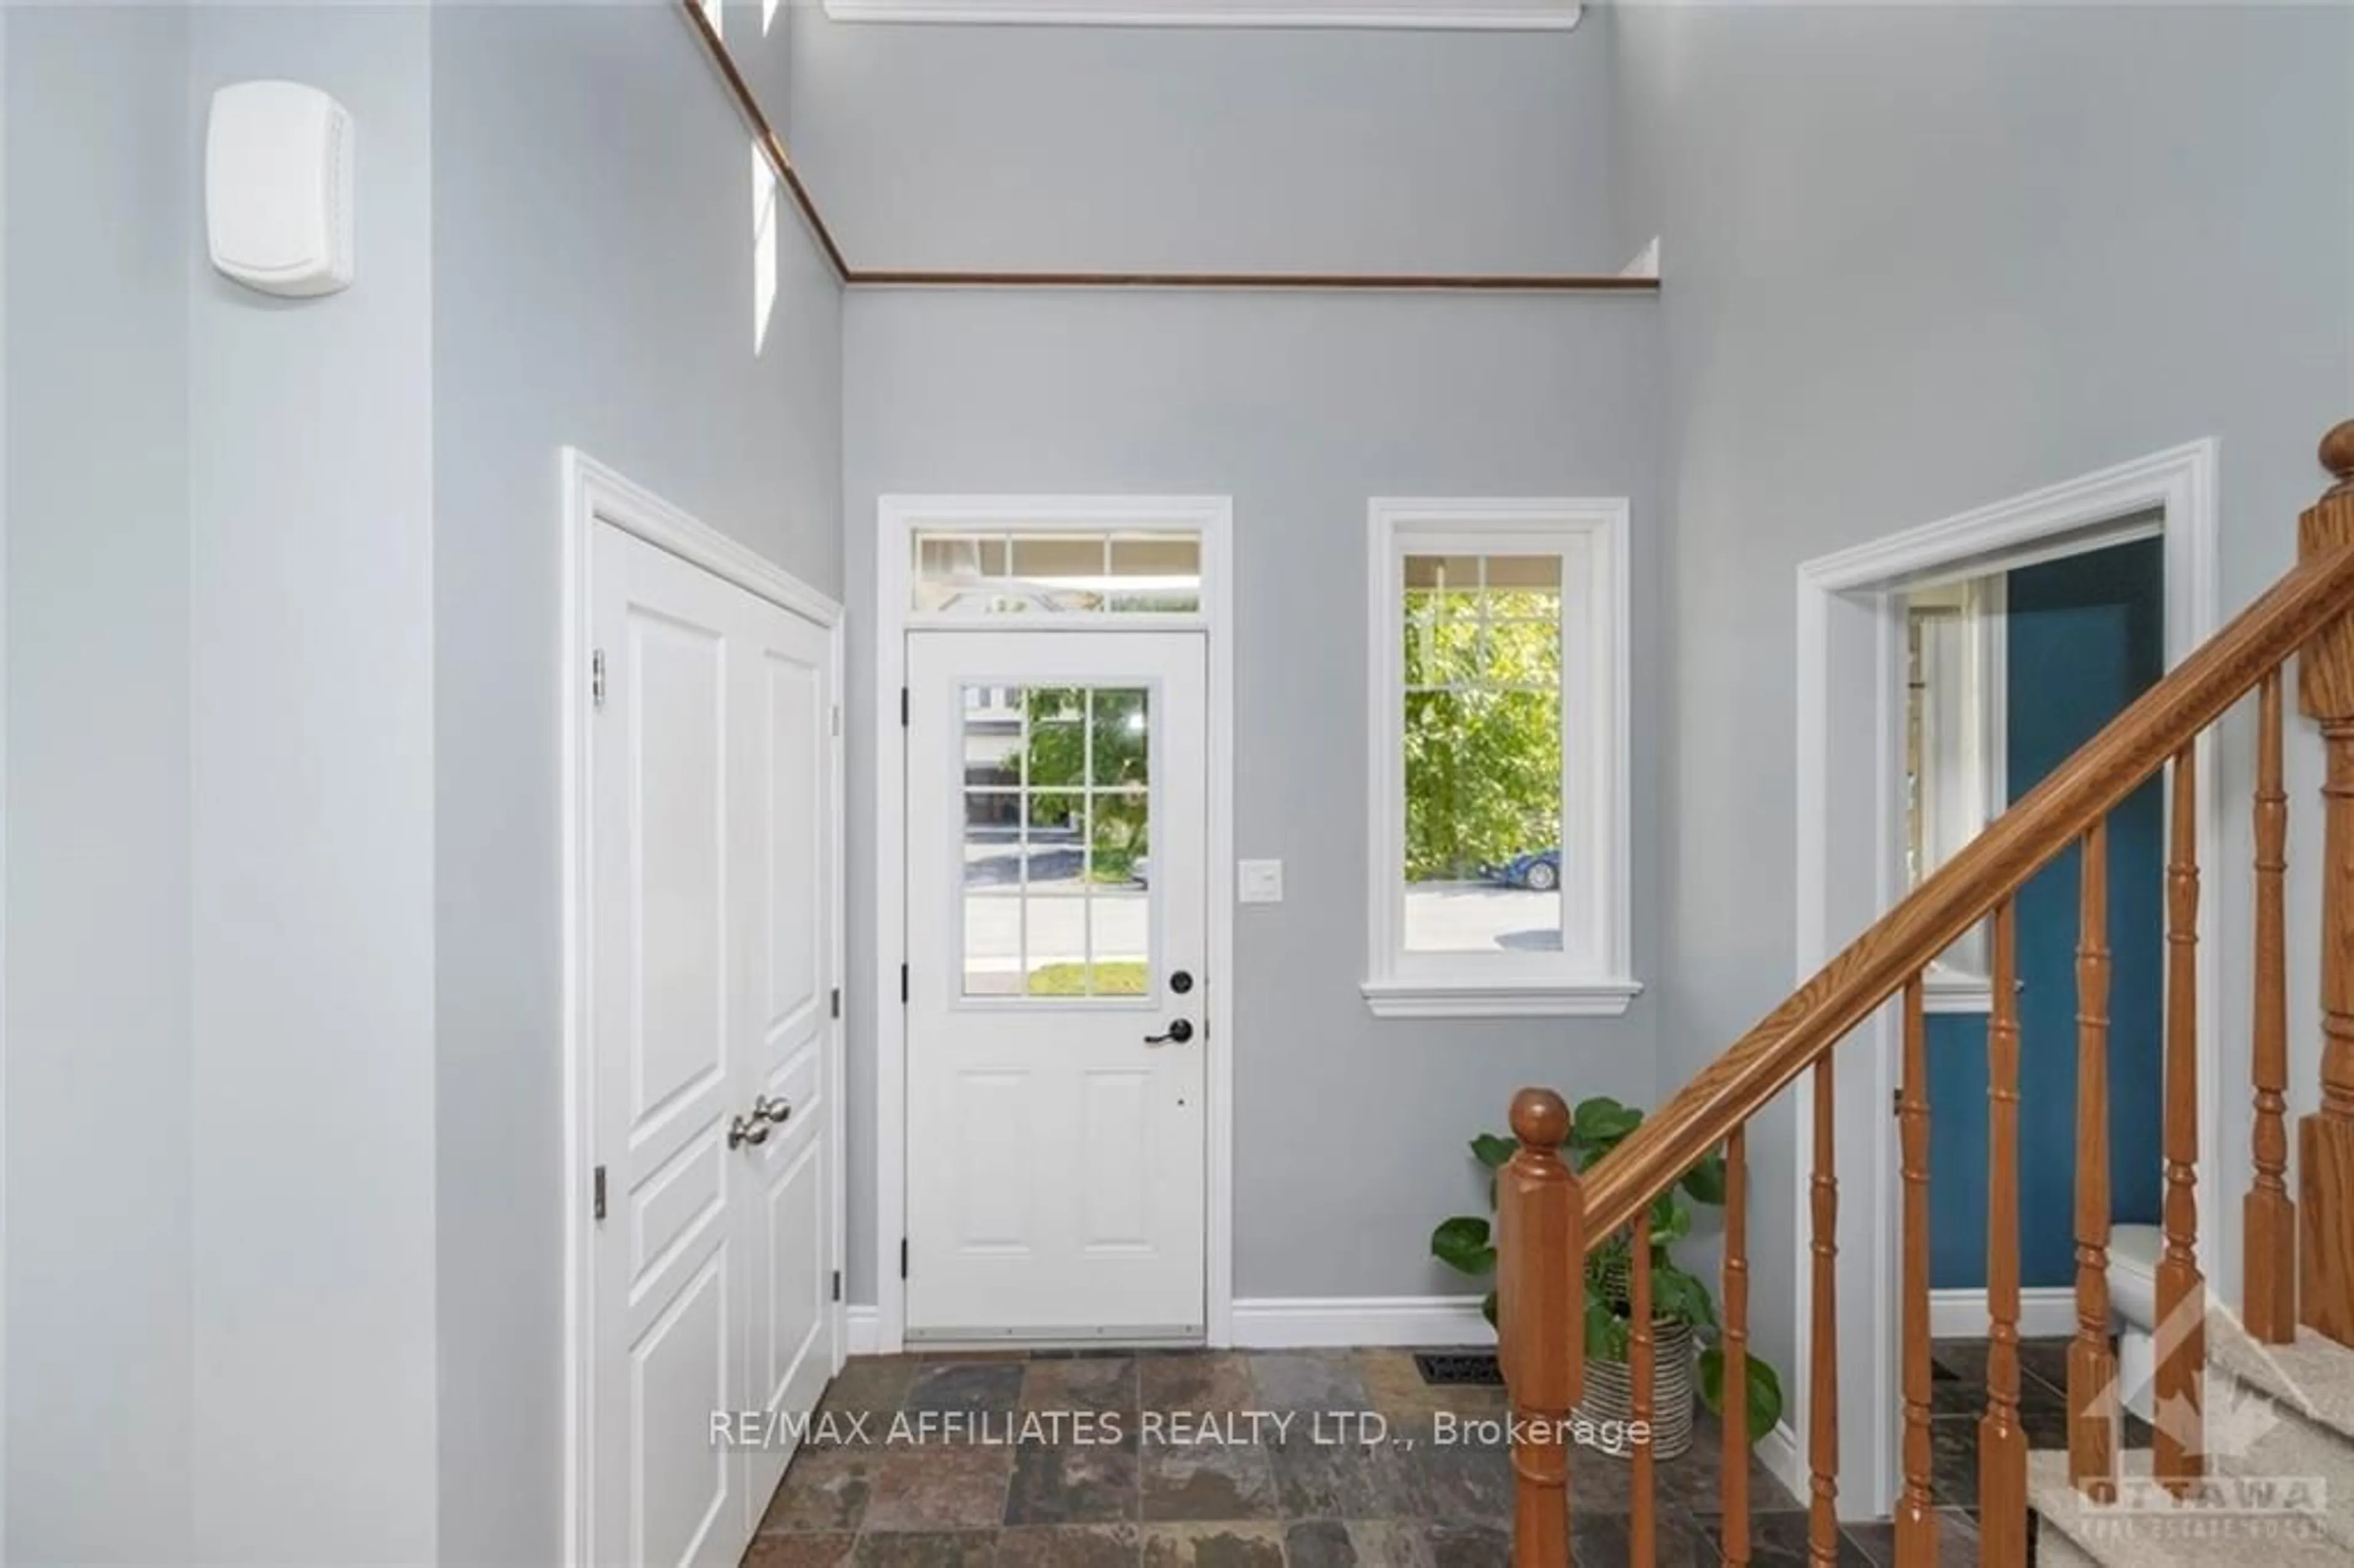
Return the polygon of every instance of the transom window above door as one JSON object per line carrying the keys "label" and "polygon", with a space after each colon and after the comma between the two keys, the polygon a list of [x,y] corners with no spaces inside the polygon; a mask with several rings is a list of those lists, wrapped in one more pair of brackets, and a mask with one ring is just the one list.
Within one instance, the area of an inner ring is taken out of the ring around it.
{"label": "transom window above door", "polygon": [[1373,1012],[1388,1017],[1622,1013],[1636,992],[1628,956],[1624,503],[1613,502],[1397,502],[1373,503],[1370,951],[1364,994]]}
{"label": "transom window above door", "polygon": [[1196,614],[1202,607],[1202,544],[1199,533],[1174,531],[1091,531],[1059,528],[1054,531],[926,530],[914,535],[912,609],[920,613],[949,616]]}

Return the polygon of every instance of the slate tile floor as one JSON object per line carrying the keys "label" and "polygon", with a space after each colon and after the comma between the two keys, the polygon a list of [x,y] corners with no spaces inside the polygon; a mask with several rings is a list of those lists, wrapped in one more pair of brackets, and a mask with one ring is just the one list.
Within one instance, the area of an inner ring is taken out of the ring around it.
{"label": "slate tile floor", "polygon": [[[854,1360],[826,1394],[835,1441],[820,1433],[797,1455],[743,1563],[747,1568],[1485,1568],[1508,1562],[1511,1473],[1500,1445],[1434,1441],[1441,1414],[1472,1421],[1502,1414],[1500,1390],[1426,1386],[1405,1350],[1327,1351],[943,1354]],[[1983,1343],[1939,1341],[1933,1433],[1944,1561],[1975,1563],[1976,1421],[1985,1407]],[[1719,1449],[1713,1420],[1702,1420],[1691,1452],[1658,1468],[1659,1563],[1672,1568],[1719,1562]],[[1575,1564],[1617,1567],[1628,1562],[1627,1466],[1582,1453],[1573,1459]],[[1807,1518],[1798,1501],[1752,1458],[1753,1562],[1761,1567],[1806,1562]],[[2023,1349],[2022,1418],[2037,1447],[2063,1443],[2064,1341],[2031,1341]],[[1861,1524],[1844,1531],[1840,1563],[1887,1568],[1894,1560],[1890,1526]],[[1205,1415],[1233,1415],[1225,1444],[1180,1440],[1180,1416],[1198,1425]],[[1338,1423],[1357,1412],[1375,1412],[1387,1425],[1387,1440],[1367,1444]],[[1247,1412],[1299,1413],[1283,1434],[1263,1420],[1254,1438]],[[926,1441],[888,1441],[898,1415],[909,1434],[932,1422]]]}

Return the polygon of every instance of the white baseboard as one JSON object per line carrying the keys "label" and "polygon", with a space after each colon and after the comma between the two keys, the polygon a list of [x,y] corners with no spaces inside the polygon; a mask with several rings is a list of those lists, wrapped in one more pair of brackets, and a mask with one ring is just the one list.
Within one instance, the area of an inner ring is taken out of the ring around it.
{"label": "white baseboard", "polygon": [[[1495,1333],[1480,1313],[1480,1298],[1474,1297],[1242,1298],[1233,1304],[1234,1347],[1243,1349],[1341,1348],[1364,1346],[1492,1346]],[[854,1303],[845,1311],[846,1354],[873,1356],[881,1351],[879,1308]]]}
{"label": "white baseboard", "polygon": [[1234,1345],[1240,1350],[1373,1346],[1492,1346],[1495,1333],[1481,1314],[1479,1297],[1365,1297],[1237,1299],[1233,1305]]}
{"label": "white baseboard", "polygon": [[1803,1501],[1809,1497],[1810,1477],[1798,1437],[1786,1418],[1776,1423],[1776,1426],[1756,1443],[1754,1451],[1758,1460],[1792,1496]]}
{"label": "white baseboard", "polygon": [[[1931,1337],[1983,1339],[1988,1331],[1989,1319],[1985,1290],[1976,1288],[1932,1290],[1930,1306]],[[2076,1324],[2074,1290],[2072,1287],[2022,1288],[2019,1330],[2023,1338],[2065,1337],[2073,1333]]]}

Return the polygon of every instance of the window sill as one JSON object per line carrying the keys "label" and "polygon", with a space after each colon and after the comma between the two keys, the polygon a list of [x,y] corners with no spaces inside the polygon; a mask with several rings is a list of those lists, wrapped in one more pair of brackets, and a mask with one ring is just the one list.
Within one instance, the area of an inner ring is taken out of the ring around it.
{"label": "window sill", "polygon": [[1368,980],[1360,988],[1369,1010],[1375,1017],[1406,1019],[1452,1019],[1623,1016],[1643,988],[1639,982],[1626,979],[1537,983],[1491,984]]}
{"label": "window sill", "polygon": [[1924,1012],[1929,1014],[1959,1014],[1989,1015],[1992,1011],[1992,988],[1990,979],[1934,967],[1924,977]]}

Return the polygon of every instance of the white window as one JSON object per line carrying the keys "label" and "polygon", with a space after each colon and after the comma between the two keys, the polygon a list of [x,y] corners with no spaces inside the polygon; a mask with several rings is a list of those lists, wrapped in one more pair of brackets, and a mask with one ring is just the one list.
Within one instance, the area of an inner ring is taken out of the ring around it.
{"label": "white window", "polygon": [[1379,501],[1371,505],[1371,862],[1368,1006],[1382,1017],[1618,1015],[1638,992],[1628,953],[1628,859],[1626,503],[1622,501]]}
{"label": "white window", "polygon": [[[1906,887],[1916,887],[1978,834],[2007,803],[2003,578],[1998,577],[1912,591],[1905,599],[1907,694],[1904,737],[1907,787]],[[1925,980],[1925,1004],[1933,1012],[1988,1012],[1991,1004],[1988,933],[1983,924],[1968,932],[1932,965]]]}
{"label": "white window", "polygon": [[1059,525],[1054,527],[926,528],[914,534],[910,609],[920,614],[953,617],[1097,614],[1196,616],[1203,607],[1203,547],[1199,528],[1144,525],[1100,529]]}
{"label": "white window", "polygon": [[755,325],[754,344],[756,358],[763,350],[778,288],[778,225],[779,180],[761,143],[756,140],[751,145],[751,196]]}

